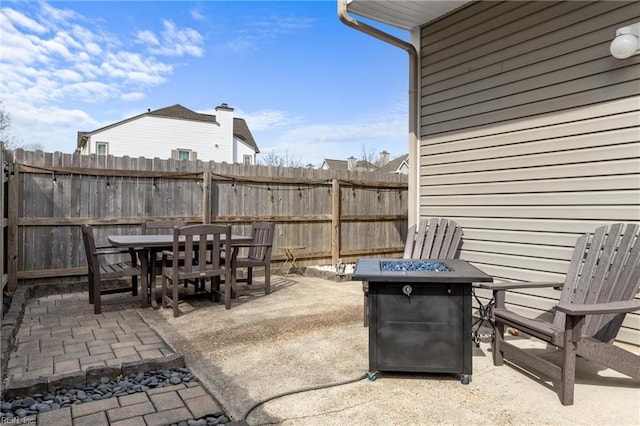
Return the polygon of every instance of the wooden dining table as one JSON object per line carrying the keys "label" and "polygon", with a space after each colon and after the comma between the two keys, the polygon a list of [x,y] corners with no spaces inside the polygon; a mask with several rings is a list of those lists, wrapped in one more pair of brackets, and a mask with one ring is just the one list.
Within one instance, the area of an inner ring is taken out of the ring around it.
{"label": "wooden dining table", "polygon": [[[136,251],[141,264],[142,286],[143,291],[147,289],[147,297],[142,297],[142,308],[149,307],[149,302],[154,310],[159,308],[156,297],[156,279],[155,268],[153,265],[156,255],[164,250],[171,250],[173,247],[173,234],[167,234],[155,235],[151,234],[128,234],[124,235],[111,235],[107,236],[108,241],[114,246],[124,248],[130,248]],[[232,249],[237,249],[238,245],[245,244],[252,241],[252,237],[248,236],[231,234],[231,243]]]}

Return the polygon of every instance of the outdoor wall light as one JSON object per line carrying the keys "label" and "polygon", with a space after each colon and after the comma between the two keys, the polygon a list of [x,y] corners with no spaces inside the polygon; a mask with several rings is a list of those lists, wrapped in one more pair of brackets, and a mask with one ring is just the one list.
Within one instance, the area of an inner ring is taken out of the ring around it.
{"label": "outdoor wall light", "polygon": [[640,22],[628,26],[622,27],[616,30],[616,36],[610,46],[610,52],[612,56],[618,59],[626,59],[636,54],[640,54]]}

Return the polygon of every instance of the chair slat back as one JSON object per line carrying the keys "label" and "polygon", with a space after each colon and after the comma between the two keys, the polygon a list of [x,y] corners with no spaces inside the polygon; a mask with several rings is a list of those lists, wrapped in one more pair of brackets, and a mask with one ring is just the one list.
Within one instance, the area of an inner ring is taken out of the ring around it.
{"label": "chair slat back", "polygon": [[409,259],[450,259],[455,258],[462,238],[462,230],[455,221],[443,218],[430,218],[430,219],[422,221],[416,229],[415,225],[410,228],[408,234],[403,257]]}
{"label": "chair slat back", "polygon": [[[560,298],[560,304],[590,304],[632,300],[638,291],[640,284],[640,244],[637,224],[627,224],[618,223],[597,228],[593,233],[582,235],[577,241]],[[583,329],[583,335],[608,343],[614,340],[624,318],[624,314],[610,314],[608,315],[592,315],[587,317]],[[556,311],[554,319],[554,326],[564,329],[565,314]]]}
{"label": "chair slat back", "polygon": [[248,258],[264,261],[263,260],[270,258],[271,254],[275,230],[275,223],[269,222],[255,222],[252,227],[252,244],[263,244],[266,246],[250,247],[248,251]]}
{"label": "chair slat back", "polygon": [[154,234],[154,235],[165,234],[171,235],[174,227],[180,227],[188,225],[186,222],[174,221],[146,221],[148,222],[143,222],[141,226],[143,235]]}
{"label": "chair slat back", "polygon": [[88,267],[89,275],[91,278],[95,272],[99,270],[99,262],[96,254],[95,256],[96,248],[94,235],[92,226],[87,224],[82,224],[81,226]]}
{"label": "chair slat back", "polygon": [[184,266],[179,268],[184,275],[194,276],[211,273],[211,269],[216,270],[220,269],[221,265],[220,254],[223,249],[226,253],[231,253],[231,225],[197,224],[199,225],[189,225],[181,227],[175,227],[173,231],[173,253],[184,253]]}

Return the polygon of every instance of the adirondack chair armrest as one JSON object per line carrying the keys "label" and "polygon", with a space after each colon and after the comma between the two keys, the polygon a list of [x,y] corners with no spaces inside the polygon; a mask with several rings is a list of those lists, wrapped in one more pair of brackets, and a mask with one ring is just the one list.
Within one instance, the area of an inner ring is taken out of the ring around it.
{"label": "adirondack chair armrest", "polygon": [[556,305],[556,310],[572,316],[580,316],[602,314],[629,313],[640,309],[640,300],[632,300],[630,301],[622,301],[594,304],[585,304],[581,305],[565,304]]}
{"label": "adirondack chair armrest", "polygon": [[537,288],[558,287],[562,287],[564,283],[554,282],[480,282],[478,283],[474,283],[474,286],[480,288],[496,291],[503,290],[513,290],[529,288]]}

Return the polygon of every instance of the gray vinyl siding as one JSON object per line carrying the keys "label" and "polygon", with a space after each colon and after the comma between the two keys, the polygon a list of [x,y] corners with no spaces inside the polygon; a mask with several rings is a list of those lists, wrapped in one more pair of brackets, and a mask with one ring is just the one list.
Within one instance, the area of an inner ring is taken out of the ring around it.
{"label": "gray vinyl siding", "polygon": [[[640,54],[621,61],[609,55],[609,46],[617,28],[640,21],[640,2],[476,2],[421,28],[420,217],[440,216],[455,219],[464,229],[461,256],[500,280],[562,281],[577,236],[607,222],[640,222]],[[547,317],[559,294],[556,290],[538,289],[509,295],[507,299],[513,308],[533,317]],[[640,314],[628,315],[618,340],[640,346]]]}

